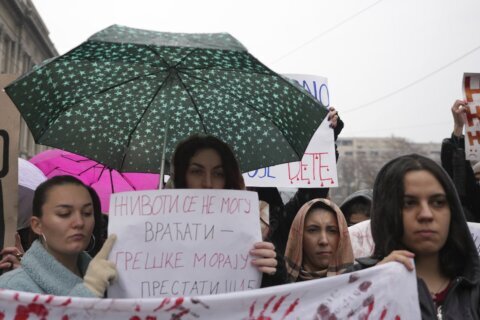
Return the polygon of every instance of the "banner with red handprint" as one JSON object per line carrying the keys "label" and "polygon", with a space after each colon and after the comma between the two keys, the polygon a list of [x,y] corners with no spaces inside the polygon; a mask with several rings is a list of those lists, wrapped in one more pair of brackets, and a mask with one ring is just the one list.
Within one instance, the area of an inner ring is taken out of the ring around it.
{"label": "banner with red handprint", "polygon": [[61,297],[6,290],[0,290],[0,319],[100,319],[104,320],[113,319],[147,320],[166,319],[243,319],[247,320],[290,319],[420,319],[415,272],[408,272],[404,266],[393,262],[358,272],[327,278],[268,288],[209,296],[150,299],[99,299],[68,297]]}

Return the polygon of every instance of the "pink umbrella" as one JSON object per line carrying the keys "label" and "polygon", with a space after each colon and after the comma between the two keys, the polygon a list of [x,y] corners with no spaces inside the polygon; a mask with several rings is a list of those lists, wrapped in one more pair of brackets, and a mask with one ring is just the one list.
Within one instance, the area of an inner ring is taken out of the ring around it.
{"label": "pink umbrella", "polygon": [[61,150],[46,150],[29,160],[38,167],[48,178],[60,175],[72,175],[79,179],[96,190],[101,200],[102,213],[109,213],[110,195],[117,192],[143,190],[154,189],[158,189],[159,181],[159,174],[137,173],[131,173],[119,172],[95,161],[76,154]]}

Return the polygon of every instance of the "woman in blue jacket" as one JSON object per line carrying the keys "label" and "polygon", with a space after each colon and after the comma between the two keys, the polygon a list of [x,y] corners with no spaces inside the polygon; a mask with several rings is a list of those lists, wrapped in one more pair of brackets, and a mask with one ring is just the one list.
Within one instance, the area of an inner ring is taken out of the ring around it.
{"label": "woman in blue jacket", "polygon": [[115,264],[106,260],[115,240],[115,235],[110,236],[94,260],[84,251],[93,241],[92,234],[95,222],[94,217],[94,208],[89,190],[80,180],[70,176],[58,176],[48,180],[40,185],[36,189],[33,201],[33,214],[31,220],[31,229],[37,238],[21,259],[21,267],[6,273],[0,277],[0,288],[37,293],[64,296],[93,297],[103,297],[109,284],[116,276]]}

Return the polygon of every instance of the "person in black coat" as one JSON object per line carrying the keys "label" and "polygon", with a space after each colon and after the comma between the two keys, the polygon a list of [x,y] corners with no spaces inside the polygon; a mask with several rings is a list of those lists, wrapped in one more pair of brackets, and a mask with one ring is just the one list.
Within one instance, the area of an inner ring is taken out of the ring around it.
{"label": "person in black coat", "polygon": [[371,217],[371,229],[375,247],[373,256],[369,259],[358,260],[363,267],[394,261],[403,263],[409,270],[413,270],[412,257],[416,266],[419,301],[422,319],[480,319],[480,262],[477,250],[471,235],[454,185],[446,172],[431,159],[419,155],[413,154],[399,157],[386,164],[379,172],[374,184]]}
{"label": "person in black coat", "polygon": [[442,166],[453,180],[461,201],[467,221],[480,222],[480,187],[476,181],[474,172],[469,161],[465,159],[465,144],[463,132],[464,120],[466,110],[467,102],[462,100],[456,100],[451,109],[454,122],[454,128],[451,137],[443,140],[441,150],[441,160]]}

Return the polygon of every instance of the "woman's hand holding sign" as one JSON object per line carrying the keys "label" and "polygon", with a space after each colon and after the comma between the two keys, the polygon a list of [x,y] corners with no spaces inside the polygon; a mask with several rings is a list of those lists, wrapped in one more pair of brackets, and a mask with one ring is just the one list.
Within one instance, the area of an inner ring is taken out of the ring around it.
{"label": "woman's hand holding sign", "polygon": [[252,264],[256,266],[258,270],[262,272],[270,275],[275,274],[277,270],[276,268],[277,264],[275,248],[273,244],[269,242],[259,242],[254,244],[254,249],[250,250],[250,254],[257,258],[252,260]]}

